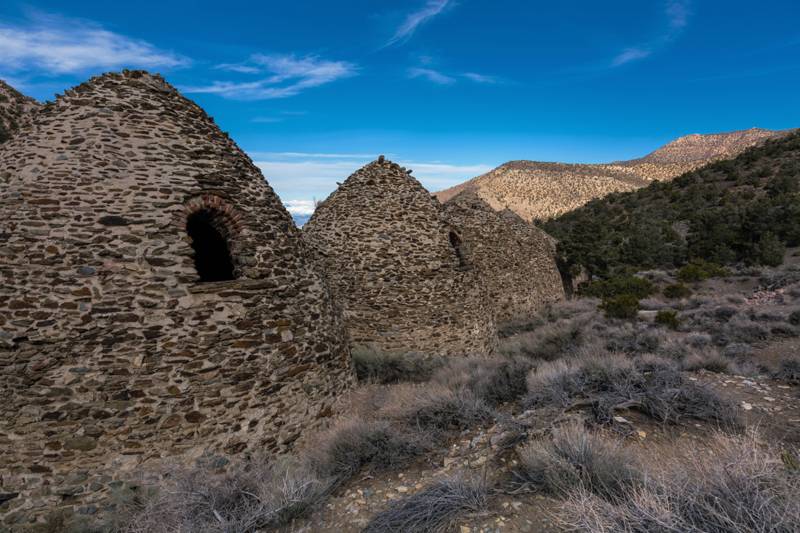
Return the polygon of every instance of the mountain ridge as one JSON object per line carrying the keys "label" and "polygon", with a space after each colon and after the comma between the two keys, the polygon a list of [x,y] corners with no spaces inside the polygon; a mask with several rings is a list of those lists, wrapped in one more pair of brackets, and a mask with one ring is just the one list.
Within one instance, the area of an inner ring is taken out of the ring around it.
{"label": "mountain ridge", "polygon": [[729,132],[706,134],[691,134],[680,137],[640,158],[606,163],[565,163],[522,160],[509,161],[486,173],[434,194],[443,203],[464,190],[472,190],[496,210],[510,209],[527,221],[553,218],[583,206],[591,200],[616,192],[627,192],[639,189],[655,181],[666,181],[717,160],[734,157],[743,151],[768,139],[786,135],[794,130],[772,130],[753,128]]}

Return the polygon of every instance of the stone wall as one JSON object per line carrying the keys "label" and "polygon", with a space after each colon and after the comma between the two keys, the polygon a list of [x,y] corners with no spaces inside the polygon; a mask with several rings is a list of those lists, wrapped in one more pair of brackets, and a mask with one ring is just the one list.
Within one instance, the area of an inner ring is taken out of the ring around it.
{"label": "stone wall", "polygon": [[351,175],[318,209],[303,230],[305,238],[316,250],[339,303],[343,305],[346,326],[353,346],[369,346],[384,352],[419,352],[442,355],[485,355],[493,352],[496,344],[495,325],[485,292],[475,270],[465,263],[458,235],[443,220],[440,203],[402,167],[381,158]]}
{"label": "stone wall", "polygon": [[563,284],[556,264],[555,241],[540,229],[528,223],[508,209],[498,212],[493,209],[473,191],[465,191],[447,201],[444,205],[445,218],[461,235],[465,244],[464,249],[466,260],[478,269],[485,284],[498,322],[512,321],[529,317],[547,305],[565,298]]}
{"label": "stone wall", "polygon": [[0,144],[7,140],[19,129],[30,123],[34,113],[40,106],[35,100],[23,95],[0,79]]}
{"label": "stone wall", "polygon": [[[275,454],[288,451],[301,432],[320,424],[335,411],[337,399],[354,381],[341,317],[335,313],[325,281],[311,268],[309,252],[287,212],[255,166],[197,105],[184,98],[160,78],[141,72],[103,75],[77,87],[42,109],[29,129],[0,147],[0,446],[0,527],[19,527],[27,518],[63,508],[92,514],[114,484],[143,462],[171,456],[194,457],[209,449],[229,455],[253,451]],[[227,240],[238,279],[200,284],[186,227],[188,215],[200,211],[212,215],[215,227]]]}

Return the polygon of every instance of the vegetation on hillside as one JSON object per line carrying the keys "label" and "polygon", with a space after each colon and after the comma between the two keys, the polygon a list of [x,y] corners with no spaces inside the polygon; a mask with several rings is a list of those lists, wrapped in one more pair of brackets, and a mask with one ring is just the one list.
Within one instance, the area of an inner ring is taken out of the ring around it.
{"label": "vegetation on hillside", "polygon": [[697,259],[720,264],[742,263],[775,266],[781,263],[786,246],[800,246],[800,133],[796,132],[748,150],[734,159],[717,162],[667,182],[657,182],[635,192],[615,193],[593,201],[581,208],[541,224],[544,229],[558,240],[564,268],[573,270],[583,266],[592,277],[605,277],[642,269],[679,267]]}

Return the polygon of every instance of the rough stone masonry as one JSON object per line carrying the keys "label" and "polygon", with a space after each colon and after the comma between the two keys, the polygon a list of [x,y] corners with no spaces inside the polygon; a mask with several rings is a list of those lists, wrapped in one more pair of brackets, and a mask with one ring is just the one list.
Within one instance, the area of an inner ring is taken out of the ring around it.
{"label": "rough stone masonry", "polygon": [[[69,91],[37,112],[34,120],[0,148],[0,468],[0,529],[19,527],[32,517],[61,508],[92,514],[111,489],[142,462],[172,456],[193,457],[208,449],[233,455],[252,450],[279,453],[288,450],[301,433],[333,414],[338,397],[352,385],[353,377],[342,320],[333,307],[325,281],[311,267],[309,253],[288,213],[256,167],[202,110],[157,76],[128,71],[97,77]],[[216,282],[202,279],[212,271]]]}
{"label": "rough stone masonry", "polygon": [[468,261],[479,269],[489,294],[489,300],[499,323],[528,318],[548,305],[564,299],[565,293],[556,262],[555,241],[542,230],[527,222],[509,209],[498,212],[493,209],[473,191],[466,189],[443,204],[445,217],[452,226],[458,229],[465,242],[464,253]]}
{"label": "rough stone masonry", "polygon": [[25,96],[9,85],[0,80],[0,145],[14,135],[17,130],[30,123],[36,111],[40,108],[40,104],[30,97]]}
{"label": "rough stone masonry", "polygon": [[495,351],[497,337],[492,308],[487,301],[484,283],[464,254],[462,238],[445,220],[439,202],[404,168],[381,157],[352,175],[327,199],[319,206],[303,230],[304,236],[316,251],[339,304],[343,306],[346,326],[353,346],[371,347],[381,352],[420,352],[430,355],[488,355]]}

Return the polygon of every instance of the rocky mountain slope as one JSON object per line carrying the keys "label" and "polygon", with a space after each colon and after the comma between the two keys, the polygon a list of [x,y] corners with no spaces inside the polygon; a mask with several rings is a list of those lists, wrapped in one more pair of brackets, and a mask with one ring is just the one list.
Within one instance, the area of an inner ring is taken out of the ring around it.
{"label": "rocky mountain slope", "polygon": [[30,120],[30,115],[41,105],[30,97],[25,96],[9,85],[0,80],[0,144],[6,140],[19,128],[27,124]]}
{"label": "rocky mountain slope", "polygon": [[[774,265],[781,262],[784,246],[794,247],[800,245],[800,130],[749,148],[732,159],[717,161],[668,181],[652,183],[636,191],[609,195],[544,223],[543,228],[557,240],[563,266],[582,266],[590,275],[603,277],[630,270],[675,268],[693,260],[702,260],[725,264],[740,263]],[[659,157],[680,157],[670,153],[671,148],[666,147]]]}
{"label": "rocky mountain slope", "polygon": [[735,132],[703,135],[695,134],[682,137],[639,159],[601,164],[571,164],[528,161],[514,161],[506,163],[491,171],[459,185],[435,194],[443,203],[463,190],[473,190],[496,210],[508,208],[527,220],[552,218],[582,206],[591,200],[615,192],[624,192],[636,190],[654,181],[665,181],[714,161],[734,157],[746,149],[767,139],[782,136],[787,132],[753,128]]}

